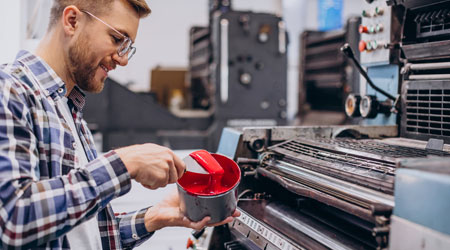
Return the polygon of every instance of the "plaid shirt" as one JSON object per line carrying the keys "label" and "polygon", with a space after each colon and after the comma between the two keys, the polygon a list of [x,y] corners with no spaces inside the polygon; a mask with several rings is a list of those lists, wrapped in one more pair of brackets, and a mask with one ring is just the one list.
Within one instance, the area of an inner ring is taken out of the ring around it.
{"label": "plaid shirt", "polygon": [[[97,157],[92,136],[86,123],[82,118],[82,110],[85,100],[84,95],[76,86],[68,97],[69,103],[82,145],[75,145],[74,134],[54,103],[66,94],[65,84],[45,62],[29,52],[21,51],[13,63],[0,66],[0,223],[0,248],[35,249],[69,249],[70,246],[65,234],[79,224],[97,215],[103,249],[128,249],[138,245],[150,237],[153,233],[148,233],[144,225],[145,209],[130,213],[114,214],[109,202],[113,199],[127,193],[131,187],[130,177],[123,163],[113,150]],[[84,148],[89,162],[84,168],[74,169],[75,164],[78,160],[74,153],[77,146]]]}

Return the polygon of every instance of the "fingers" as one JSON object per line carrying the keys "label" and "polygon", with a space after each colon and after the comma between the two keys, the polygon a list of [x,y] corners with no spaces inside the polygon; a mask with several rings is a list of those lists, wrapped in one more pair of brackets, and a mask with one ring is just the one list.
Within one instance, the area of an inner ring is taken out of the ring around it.
{"label": "fingers", "polygon": [[199,230],[207,226],[209,227],[213,227],[223,225],[231,222],[235,219],[233,218],[236,217],[240,216],[240,212],[236,210],[233,214],[233,215],[228,217],[222,221],[216,223],[210,224],[208,224],[211,219],[209,216],[208,216],[204,218],[200,221],[198,222],[194,222],[190,221],[186,217],[184,218],[190,222],[186,225],[184,226],[191,228],[196,229],[194,230]]}
{"label": "fingers", "polygon": [[223,225],[229,223],[233,221],[235,217],[239,217],[241,214],[241,212],[237,210],[235,210],[232,215],[228,217],[224,220],[223,221],[211,224],[206,224],[206,226],[213,227]]}
{"label": "fingers", "polygon": [[169,183],[174,183],[184,174],[186,166],[185,165],[185,164],[173,151],[169,150],[170,153],[172,158],[169,164],[170,169],[169,170],[169,174],[170,178],[169,179]]}
{"label": "fingers", "polygon": [[153,190],[156,188],[152,188],[154,187],[148,185],[142,184],[142,186],[145,186],[143,187]]}
{"label": "fingers", "polygon": [[151,189],[155,189],[166,186],[168,184],[175,183],[183,174],[186,168],[185,164],[173,151],[168,148],[150,143],[140,145],[136,145],[116,150],[116,151],[133,179],[141,183],[146,187]]}
{"label": "fingers", "polygon": [[173,158],[176,170],[177,170],[178,178],[178,179],[181,178],[185,171],[186,167],[185,163],[176,155],[172,152],[173,154]]}
{"label": "fingers", "polygon": [[186,226],[196,230],[200,230],[205,227],[206,227],[208,223],[211,219],[208,215],[207,217],[203,218],[202,220],[198,222],[194,222],[190,221],[188,226],[187,224]]}
{"label": "fingers", "polygon": [[174,183],[178,180],[179,176],[177,170],[173,161],[169,161],[168,163],[169,165],[168,178],[168,182],[169,184]]}
{"label": "fingers", "polygon": [[231,216],[229,217],[228,217],[224,220],[223,221],[211,224],[207,224],[207,226],[212,227],[213,227],[225,224],[232,222],[234,218]]}

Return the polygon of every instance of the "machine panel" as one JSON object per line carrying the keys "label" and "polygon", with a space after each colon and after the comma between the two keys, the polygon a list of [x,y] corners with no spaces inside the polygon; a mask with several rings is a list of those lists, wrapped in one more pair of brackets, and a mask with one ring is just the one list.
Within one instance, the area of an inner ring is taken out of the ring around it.
{"label": "machine panel", "polygon": [[[362,40],[385,39],[390,42],[386,48],[375,46],[373,50],[364,46],[362,62],[374,84],[362,83],[363,95],[370,96],[363,105],[376,111],[366,113],[366,119],[372,118],[378,126],[335,126],[243,128],[230,134],[240,133],[239,142],[234,151],[227,149],[238,163],[243,174],[242,181],[239,187],[239,208],[256,228],[252,232],[236,228],[236,223],[242,223],[242,218],[236,219],[228,230],[253,244],[242,244],[240,249],[269,249],[270,242],[261,233],[268,231],[273,232],[294,246],[311,249],[450,249],[450,230],[447,213],[449,205],[448,199],[450,150],[449,139],[449,65],[450,52],[447,48],[450,38],[445,25],[449,20],[444,11],[448,8],[450,1],[399,0],[385,1],[368,1],[367,8],[372,14],[364,13],[363,25],[374,27],[378,24],[388,25],[380,32],[362,30]],[[374,105],[374,96],[391,100],[381,105]],[[229,130],[221,136],[226,143]],[[344,45],[343,51],[352,54]]]}
{"label": "machine panel", "polygon": [[220,115],[220,119],[227,120],[232,118],[236,119],[255,120],[262,119],[266,125],[274,124],[283,125],[286,121],[286,104],[287,59],[286,52],[287,44],[284,23],[279,17],[269,14],[233,11],[214,16],[212,38],[214,57],[212,76],[212,80],[216,89],[215,108]]}
{"label": "machine panel", "polygon": [[376,0],[374,1],[368,1],[362,11],[362,23],[359,29],[361,36],[359,47],[361,54],[361,62],[363,65],[386,64],[395,63],[398,59],[399,48],[397,46],[400,40],[401,28],[401,17],[403,8],[388,6],[385,0]]}

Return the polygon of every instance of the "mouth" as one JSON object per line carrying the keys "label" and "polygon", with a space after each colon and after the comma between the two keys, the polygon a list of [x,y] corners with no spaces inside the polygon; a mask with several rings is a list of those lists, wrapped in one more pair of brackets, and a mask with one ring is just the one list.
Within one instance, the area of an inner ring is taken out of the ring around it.
{"label": "mouth", "polygon": [[104,65],[100,65],[100,66],[107,74],[109,71],[109,69],[105,66]]}

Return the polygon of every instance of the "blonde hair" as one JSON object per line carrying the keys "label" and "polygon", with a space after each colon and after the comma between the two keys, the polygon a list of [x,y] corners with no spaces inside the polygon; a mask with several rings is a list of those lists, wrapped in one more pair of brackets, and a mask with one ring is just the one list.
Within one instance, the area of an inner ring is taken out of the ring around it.
{"label": "blonde hair", "polygon": [[[59,0],[55,0],[51,9],[50,16],[49,28],[56,24],[61,16],[64,10],[68,6],[73,5],[77,6],[80,10],[87,10],[92,13],[96,15],[100,14],[108,9],[109,5],[113,2],[119,0]],[[147,4],[145,0],[123,0],[130,4],[139,16],[141,18],[148,16],[151,12],[151,10]]]}

